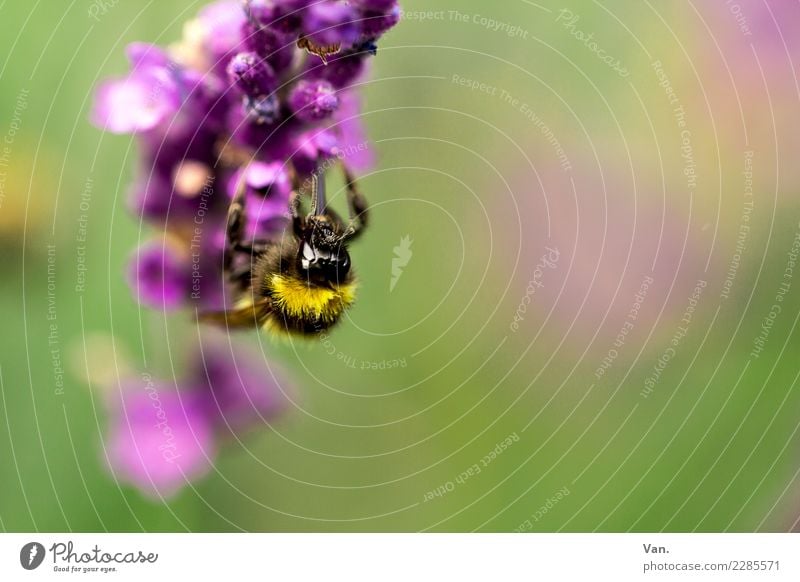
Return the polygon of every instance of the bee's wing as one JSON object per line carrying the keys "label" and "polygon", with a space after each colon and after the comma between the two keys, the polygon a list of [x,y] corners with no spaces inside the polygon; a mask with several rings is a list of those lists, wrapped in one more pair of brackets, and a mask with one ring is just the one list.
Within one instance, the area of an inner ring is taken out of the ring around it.
{"label": "bee's wing", "polygon": [[232,308],[233,309],[222,311],[204,312],[198,313],[198,320],[201,322],[214,324],[223,327],[230,328],[261,327],[264,323],[272,311],[272,307],[271,300],[267,298],[260,298],[254,302]]}

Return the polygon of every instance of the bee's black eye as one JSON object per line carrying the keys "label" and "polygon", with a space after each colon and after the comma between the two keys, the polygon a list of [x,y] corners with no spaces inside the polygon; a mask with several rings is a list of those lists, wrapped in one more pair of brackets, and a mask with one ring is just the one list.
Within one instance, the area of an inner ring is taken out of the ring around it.
{"label": "bee's black eye", "polygon": [[349,254],[346,250],[342,249],[337,255],[336,268],[337,275],[336,279],[341,280],[345,278],[350,270],[351,263],[350,259]]}
{"label": "bee's black eye", "polygon": [[341,281],[347,276],[350,270],[351,262],[349,254],[345,248],[341,247],[334,250],[313,248],[308,242],[304,242],[301,248],[300,255],[300,267],[309,274],[308,275],[320,280],[336,282]]}

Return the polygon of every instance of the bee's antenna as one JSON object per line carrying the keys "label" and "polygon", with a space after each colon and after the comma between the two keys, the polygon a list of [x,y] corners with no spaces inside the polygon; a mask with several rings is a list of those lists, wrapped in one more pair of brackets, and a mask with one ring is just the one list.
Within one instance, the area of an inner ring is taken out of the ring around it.
{"label": "bee's antenna", "polygon": [[327,206],[326,195],[326,188],[324,170],[322,163],[319,163],[316,170],[312,174],[312,200],[311,215],[320,215],[324,214]]}

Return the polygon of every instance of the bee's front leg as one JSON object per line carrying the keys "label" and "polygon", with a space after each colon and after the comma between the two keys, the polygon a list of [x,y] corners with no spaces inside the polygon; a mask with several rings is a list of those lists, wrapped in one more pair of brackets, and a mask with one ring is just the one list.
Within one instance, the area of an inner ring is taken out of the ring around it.
{"label": "bee's front leg", "polygon": [[306,226],[306,222],[305,218],[301,213],[301,195],[298,188],[292,190],[289,201],[289,209],[292,220],[294,235],[300,237],[304,233]]}
{"label": "bee's front leg", "polygon": [[245,211],[247,186],[243,175],[241,182],[237,187],[236,193],[230,205],[228,212],[226,232],[226,242],[224,266],[232,281],[235,277],[235,273],[231,273],[235,254],[250,254],[250,261],[254,255],[262,254],[276,243],[270,240],[263,240],[243,241],[246,215]]}
{"label": "bee's front leg", "polygon": [[349,227],[349,231],[348,240],[352,240],[361,234],[366,227],[368,222],[368,205],[366,200],[359,190],[356,179],[344,165],[342,165],[344,177],[347,187],[347,193],[348,207],[351,223]]}
{"label": "bee's front leg", "polygon": [[229,273],[233,265],[234,253],[238,252],[241,244],[244,231],[245,211],[245,195],[247,186],[244,173],[242,173],[236,192],[228,210],[226,230],[226,242],[224,256],[224,267],[226,272]]}

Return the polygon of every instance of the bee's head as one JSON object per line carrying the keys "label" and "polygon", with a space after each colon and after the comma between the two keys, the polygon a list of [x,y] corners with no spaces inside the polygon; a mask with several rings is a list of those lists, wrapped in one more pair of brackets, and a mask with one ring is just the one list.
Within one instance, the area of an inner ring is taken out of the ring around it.
{"label": "bee's head", "polygon": [[299,236],[298,265],[301,273],[305,275],[308,280],[317,283],[339,283],[345,281],[349,273],[351,265],[351,260],[342,236],[335,231],[327,217],[323,215],[310,217],[304,230]]}

